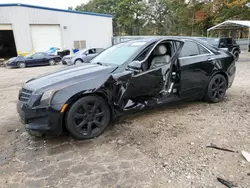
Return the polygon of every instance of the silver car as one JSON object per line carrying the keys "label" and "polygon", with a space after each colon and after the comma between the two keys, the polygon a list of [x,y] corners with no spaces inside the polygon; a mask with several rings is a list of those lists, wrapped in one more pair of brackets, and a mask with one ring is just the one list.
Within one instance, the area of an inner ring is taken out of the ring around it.
{"label": "silver car", "polygon": [[87,48],[89,49],[84,49],[79,51],[72,55],[68,55],[63,57],[62,59],[62,63],[66,65],[66,64],[69,65],[75,65],[88,62],[105,49],[101,48]]}

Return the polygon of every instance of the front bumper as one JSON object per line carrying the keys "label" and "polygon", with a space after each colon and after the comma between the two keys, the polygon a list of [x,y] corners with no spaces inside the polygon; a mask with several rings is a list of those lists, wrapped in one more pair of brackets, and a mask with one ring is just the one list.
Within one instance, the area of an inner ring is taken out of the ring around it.
{"label": "front bumper", "polygon": [[17,63],[13,62],[8,62],[4,65],[8,67],[17,68],[18,67]]}
{"label": "front bumper", "polygon": [[72,60],[70,59],[63,59],[62,62],[64,65],[71,65],[72,64]]}
{"label": "front bumper", "polygon": [[36,108],[32,108],[30,107],[26,104],[19,101],[18,100],[17,107],[17,111],[19,115],[20,119],[20,120],[25,126],[25,128],[34,131],[45,133],[61,134],[63,130],[62,127],[63,114],[56,110],[51,107]]}

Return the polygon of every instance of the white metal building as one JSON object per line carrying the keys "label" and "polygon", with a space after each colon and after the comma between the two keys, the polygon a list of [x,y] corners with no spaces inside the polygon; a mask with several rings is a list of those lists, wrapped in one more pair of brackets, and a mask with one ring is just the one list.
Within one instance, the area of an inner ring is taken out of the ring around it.
{"label": "white metal building", "polygon": [[33,51],[45,51],[52,47],[57,47],[63,49],[67,49],[91,47],[107,47],[111,45],[113,32],[112,23],[112,15],[92,13],[88,12],[81,12],[69,10],[64,10],[44,7],[22,4],[0,4],[0,58],[1,56],[1,52],[6,56],[13,55],[14,52],[23,54],[32,52]]}

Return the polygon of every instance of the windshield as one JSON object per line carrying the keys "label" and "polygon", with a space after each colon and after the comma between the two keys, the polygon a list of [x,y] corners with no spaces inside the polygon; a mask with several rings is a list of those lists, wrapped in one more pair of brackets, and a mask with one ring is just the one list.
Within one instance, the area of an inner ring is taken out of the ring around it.
{"label": "windshield", "polygon": [[32,53],[28,54],[23,57],[30,57],[34,54]]}
{"label": "windshield", "polygon": [[92,59],[91,63],[111,64],[118,66],[123,64],[124,63],[140,48],[147,43],[145,42],[135,42],[133,43],[129,42],[125,43],[121,43],[117,45],[111,47],[107,49],[93,59]]}

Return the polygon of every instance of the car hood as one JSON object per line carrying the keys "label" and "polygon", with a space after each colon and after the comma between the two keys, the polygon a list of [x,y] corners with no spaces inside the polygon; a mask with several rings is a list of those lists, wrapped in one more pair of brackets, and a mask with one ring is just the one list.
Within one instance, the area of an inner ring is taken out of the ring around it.
{"label": "car hood", "polygon": [[83,82],[88,80],[90,81],[93,79],[100,77],[100,78],[106,75],[108,77],[110,74],[115,68],[116,67],[108,66],[104,66],[96,64],[85,64],[87,65],[82,65],[64,68],[56,72],[47,74],[30,80],[25,83],[24,87],[33,91],[35,91],[35,93],[42,93],[45,91],[52,89],[58,89],[72,85],[79,82]]}
{"label": "car hood", "polygon": [[11,62],[17,59],[17,57],[13,57],[9,59],[8,62]]}

